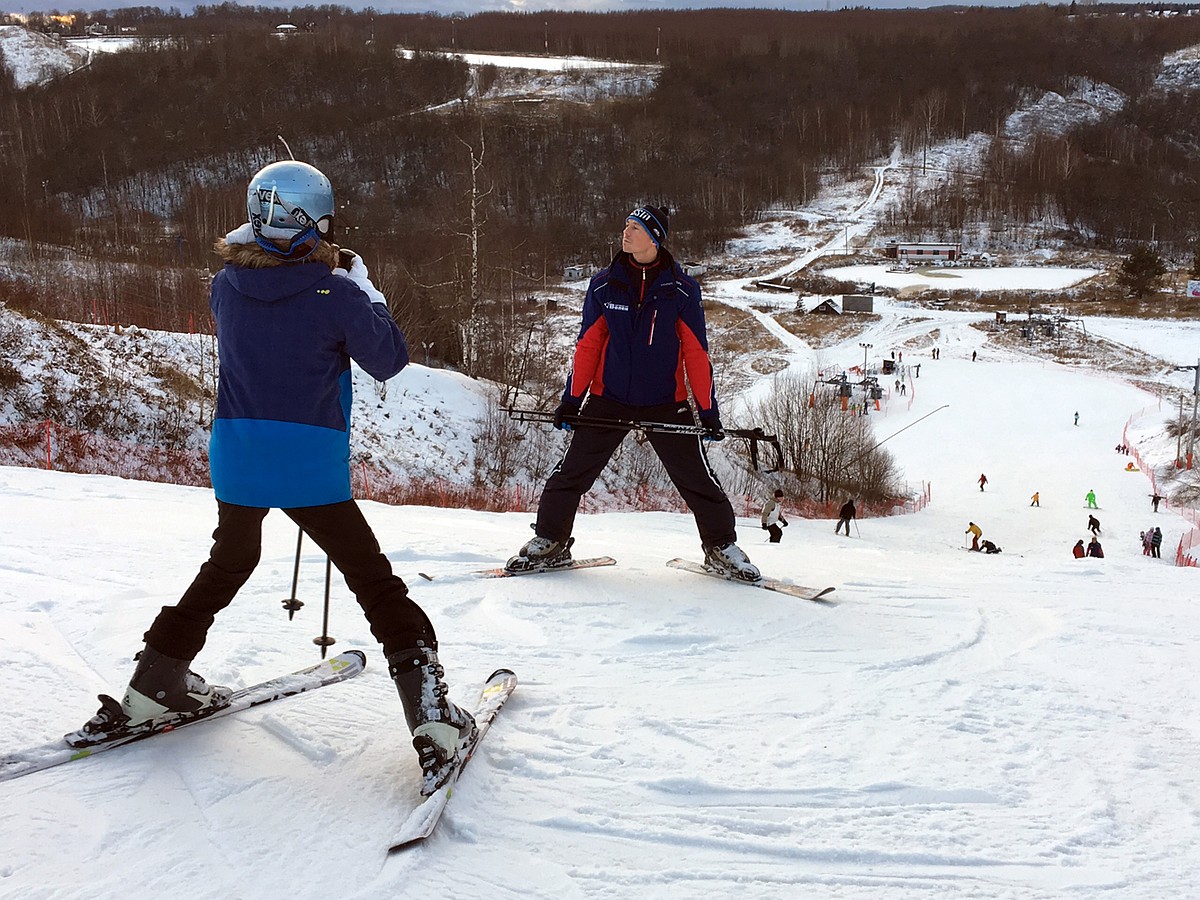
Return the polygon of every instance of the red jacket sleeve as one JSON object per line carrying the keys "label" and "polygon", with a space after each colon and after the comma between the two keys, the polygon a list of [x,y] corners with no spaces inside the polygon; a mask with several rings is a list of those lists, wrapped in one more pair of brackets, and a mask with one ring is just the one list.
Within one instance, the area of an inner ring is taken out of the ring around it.
{"label": "red jacket sleeve", "polygon": [[574,354],[571,373],[564,398],[581,402],[588,390],[594,386],[593,393],[600,394],[603,387],[602,369],[604,352],[609,338],[609,330],[605,318],[601,315],[583,332],[577,343]]}
{"label": "red jacket sleeve", "polygon": [[698,407],[701,419],[719,414],[712,366],[708,351],[705,319],[700,300],[699,286],[692,281],[687,300],[677,321],[676,330],[679,338],[682,367]]}

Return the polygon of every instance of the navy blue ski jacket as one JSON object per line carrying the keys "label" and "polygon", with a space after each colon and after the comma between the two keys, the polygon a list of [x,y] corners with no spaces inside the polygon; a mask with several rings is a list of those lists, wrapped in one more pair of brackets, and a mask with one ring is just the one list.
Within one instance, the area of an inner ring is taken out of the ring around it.
{"label": "navy blue ski jacket", "polygon": [[665,262],[652,283],[634,283],[625,252],[620,252],[610,265],[591,279],[584,301],[581,327],[563,400],[578,404],[590,393],[630,406],[648,406],[686,401],[689,383],[702,419],[719,415],[699,284],[684,272],[664,249]]}
{"label": "navy blue ski jacket", "polygon": [[[210,444],[210,471],[217,499],[231,504],[263,508],[289,508],[324,505],[350,500],[349,433],[352,398],[351,359],[379,381],[395,376],[410,360],[404,336],[384,305],[373,302],[358,285],[323,262],[276,265],[257,259],[258,247],[229,247],[226,266],[213,280],[210,303],[216,323],[220,363],[217,407]],[[236,261],[249,261],[258,267],[239,265]]]}

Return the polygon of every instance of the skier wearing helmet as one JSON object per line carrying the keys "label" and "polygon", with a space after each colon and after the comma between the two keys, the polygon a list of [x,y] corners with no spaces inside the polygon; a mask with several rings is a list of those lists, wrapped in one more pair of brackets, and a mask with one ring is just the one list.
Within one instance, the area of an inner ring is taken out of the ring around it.
{"label": "skier wearing helmet", "polygon": [[217,405],[210,445],[210,471],[219,511],[211,554],[176,606],[164,606],[144,636],[146,645],[121,703],[105,696],[95,717],[65,739],[74,746],[102,743],[214,712],[230,703],[231,690],[209,684],[189,669],[216,617],[232,600],[260,561],[262,522],[272,507],[282,509],[329,557],[355,595],[383,651],[400,694],[424,776],[422,792],[429,794],[446,781],[476,728],[471,716],[446,698],[434,627],[392,568],[352,496],[349,466],[349,431],[352,400],[351,359],[381,382],[399,373],[410,360],[404,338],[360,258],[330,242],[335,207],[331,183],[316,167],[293,160],[270,164],[252,177],[247,190],[248,222],[214,244],[225,265],[212,282],[210,304],[216,324],[220,361]]}

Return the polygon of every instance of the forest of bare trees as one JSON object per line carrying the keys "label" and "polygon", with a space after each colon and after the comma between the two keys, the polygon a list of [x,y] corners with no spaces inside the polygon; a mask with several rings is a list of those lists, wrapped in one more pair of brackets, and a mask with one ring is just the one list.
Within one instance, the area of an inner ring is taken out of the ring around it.
{"label": "forest of bare trees", "polygon": [[[204,287],[186,274],[213,268],[212,240],[243,221],[243,189],[250,172],[284,154],[276,134],[333,178],[339,202],[337,239],[363,253],[414,343],[432,343],[441,358],[470,372],[514,374],[526,364],[495,341],[479,342],[472,320],[500,318],[515,336],[529,331],[525,296],[568,262],[606,262],[623,213],[647,199],[673,208],[673,246],[683,258],[700,258],[774,206],[803,204],[829,176],[848,175],[888,154],[896,141],[913,154],[944,138],[992,134],[1021,102],[1084,77],[1109,84],[1131,97],[1127,108],[1112,119],[1018,146],[995,139],[982,172],[949,176],[939,191],[894,211],[889,227],[903,236],[955,236],[968,222],[1060,222],[1081,241],[1118,249],[1127,241],[1155,239],[1166,253],[1191,255],[1200,200],[1193,164],[1200,145],[1199,101],[1190,94],[1149,91],[1163,54],[1200,41],[1200,18],[1118,14],[1134,8],[1092,6],[1084,16],[1060,7],[811,12],[713,10],[439,16],[354,12],[336,7],[281,9],[222,5],[185,15],[144,7],[79,16],[137,29],[147,40],[139,51],[104,55],[73,75],[22,90],[0,69],[0,149],[8,177],[0,181],[1,231],[55,257],[68,249],[93,265],[73,268],[75,283],[54,292],[53,316],[93,318],[97,281],[126,274],[138,288],[117,315],[162,328],[206,327]],[[473,100],[471,75],[464,64],[421,53],[409,61],[393,53],[398,47],[572,53],[662,64],[657,86],[644,96],[591,103],[507,104]],[[285,17],[303,29],[284,41],[269,31]]]}

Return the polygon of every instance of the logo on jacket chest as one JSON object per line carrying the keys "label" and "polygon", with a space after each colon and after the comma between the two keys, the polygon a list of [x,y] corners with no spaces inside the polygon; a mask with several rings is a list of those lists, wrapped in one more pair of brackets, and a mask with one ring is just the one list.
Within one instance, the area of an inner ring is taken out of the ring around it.
{"label": "logo on jacket chest", "polygon": [[630,311],[630,306],[626,304],[620,304],[606,301],[604,304],[605,308],[610,310],[626,312]]}

